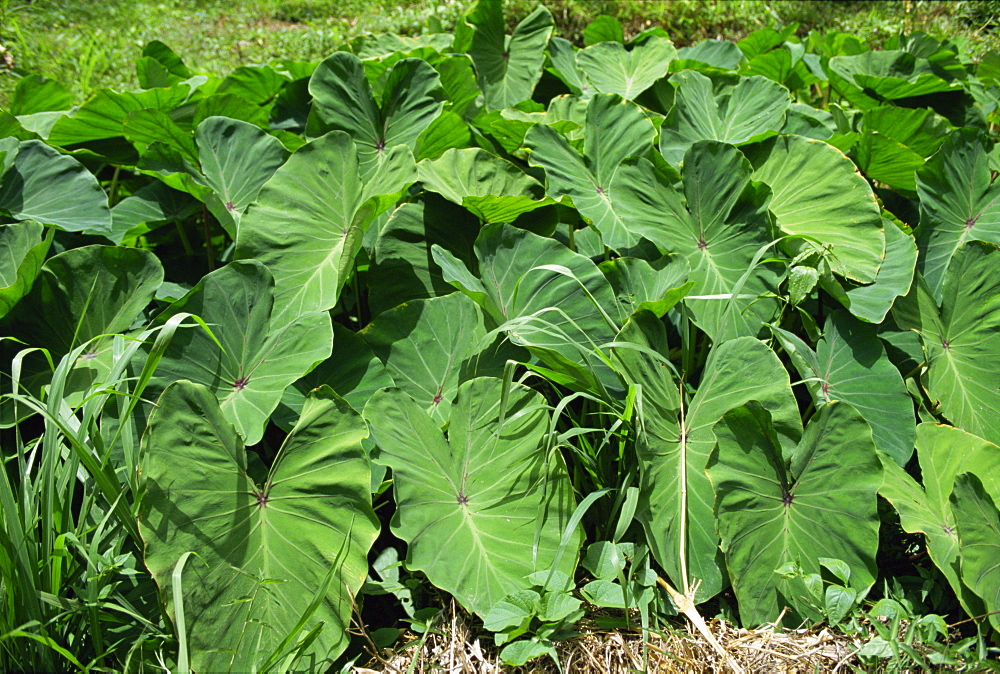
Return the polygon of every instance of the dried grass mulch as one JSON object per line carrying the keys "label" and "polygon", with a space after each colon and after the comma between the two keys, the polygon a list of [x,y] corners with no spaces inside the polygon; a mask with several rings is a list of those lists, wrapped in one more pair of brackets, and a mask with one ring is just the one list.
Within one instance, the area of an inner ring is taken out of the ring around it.
{"label": "dried grass mulch", "polygon": [[[612,674],[631,672],[681,673],[734,671],[698,632],[678,628],[670,633],[652,637],[644,646],[639,632],[607,631],[583,623],[577,627],[583,636],[557,644],[557,650],[565,672]],[[453,603],[436,630],[420,643],[418,635],[409,634],[409,645],[398,650],[378,652],[369,664],[354,669],[355,674],[422,674],[431,672],[452,674],[555,673],[559,671],[550,658],[541,658],[519,668],[502,665],[490,636],[477,634]],[[828,630],[789,630],[764,627],[753,630],[737,628],[722,620],[711,620],[708,625],[730,659],[748,673],[768,672],[783,673],[846,671],[860,644]]]}

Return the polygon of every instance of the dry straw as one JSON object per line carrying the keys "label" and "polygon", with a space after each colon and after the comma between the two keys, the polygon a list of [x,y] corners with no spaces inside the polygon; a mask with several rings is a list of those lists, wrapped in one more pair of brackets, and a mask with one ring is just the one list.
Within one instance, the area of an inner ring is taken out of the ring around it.
{"label": "dry straw", "polygon": [[[734,663],[747,672],[778,672],[783,673],[848,671],[860,644],[827,629],[782,629],[766,626],[753,630],[738,628],[723,620],[709,620],[706,624],[725,655],[696,631],[680,628],[653,636],[644,645],[639,632],[603,630],[585,622],[579,626],[583,636],[557,644],[557,650],[565,673],[612,674],[638,672],[687,673],[730,672]],[[354,668],[356,674],[421,674],[430,672],[453,674],[524,672],[547,674],[560,672],[549,658],[541,658],[524,667],[503,666],[489,635],[477,632],[453,603],[443,614],[438,629],[421,640],[421,635],[410,634],[406,647],[391,651],[378,651],[366,666]]]}

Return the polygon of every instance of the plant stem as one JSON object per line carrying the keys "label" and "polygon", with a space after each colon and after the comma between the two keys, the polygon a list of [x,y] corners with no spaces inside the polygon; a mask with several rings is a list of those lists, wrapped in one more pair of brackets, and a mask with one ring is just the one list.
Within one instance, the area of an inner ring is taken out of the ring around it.
{"label": "plant stem", "polygon": [[687,476],[686,455],[687,433],[684,399],[684,377],[683,373],[679,384],[680,406],[680,430],[679,434],[681,459],[680,464],[680,525],[679,557],[682,585],[686,596],[690,591],[688,578],[686,538],[687,534]]}
{"label": "plant stem", "polygon": [[175,225],[180,239],[186,255],[190,256],[194,256],[194,252],[191,246],[191,244],[186,232],[183,227],[182,223],[179,221],[175,221]]}
{"label": "plant stem", "polygon": [[211,240],[211,235],[209,219],[209,213],[206,205],[203,204],[203,216],[202,221],[208,271],[210,272],[214,270],[214,252]]}
{"label": "plant stem", "polygon": [[697,589],[697,585],[690,591],[683,594],[678,593],[671,585],[661,578],[657,576],[657,582],[668,594],[677,608],[691,621],[699,632],[726,663],[731,670],[737,674],[744,674],[744,670],[725,650],[715,638],[697,609],[693,600],[693,596]]}
{"label": "plant stem", "polygon": [[111,182],[109,189],[109,205],[113,207],[118,203],[117,194],[121,167],[120,165],[115,167]]}

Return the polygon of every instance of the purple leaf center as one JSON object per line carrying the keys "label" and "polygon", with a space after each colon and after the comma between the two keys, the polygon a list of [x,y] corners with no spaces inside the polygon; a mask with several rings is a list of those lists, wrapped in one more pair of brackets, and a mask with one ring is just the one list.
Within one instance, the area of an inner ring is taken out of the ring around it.
{"label": "purple leaf center", "polygon": [[465,495],[464,491],[460,490],[457,496],[457,503],[463,506],[467,506],[469,502],[469,496]]}
{"label": "purple leaf center", "polygon": [[793,497],[789,491],[783,487],[782,502],[785,506],[790,506],[793,501]]}
{"label": "purple leaf center", "polygon": [[247,385],[249,381],[249,377],[240,377],[234,381],[233,386],[233,391],[240,391],[244,389]]}

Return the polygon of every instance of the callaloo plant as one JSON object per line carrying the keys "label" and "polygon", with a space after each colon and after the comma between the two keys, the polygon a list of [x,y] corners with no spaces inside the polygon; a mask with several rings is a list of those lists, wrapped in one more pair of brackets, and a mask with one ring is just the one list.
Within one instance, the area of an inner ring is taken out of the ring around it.
{"label": "callaloo plant", "polygon": [[996,57],[972,59],[953,42],[919,34],[896,36],[880,51],[845,33],[806,34],[792,26],[688,46],[655,26],[633,37],[607,16],[590,27],[584,49],[558,36],[549,9],[535,8],[506,36],[502,1],[480,0],[451,33],[359,37],[319,62],[273,61],[218,77],[197,73],[163,43],[151,42],[138,59],[138,91],[101,90],[75,103],[60,85],[29,75],[0,119],[0,539],[0,668],[217,671],[324,670],[362,663],[364,644],[349,631],[352,621],[385,647],[409,624],[428,637],[446,596],[493,636],[497,657],[511,664],[551,655],[590,619],[649,638],[683,613],[712,641],[708,618],[718,615],[750,627],[824,621],[862,641],[859,663],[976,665],[995,653],[1000,443],[1000,253],[997,249]]}

